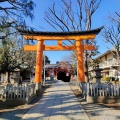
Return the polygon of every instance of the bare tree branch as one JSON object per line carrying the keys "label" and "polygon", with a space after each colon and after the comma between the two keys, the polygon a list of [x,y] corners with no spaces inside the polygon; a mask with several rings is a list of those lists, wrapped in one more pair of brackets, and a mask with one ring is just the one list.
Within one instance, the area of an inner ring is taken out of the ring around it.
{"label": "bare tree branch", "polygon": [[[115,52],[111,52],[115,55],[116,55],[117,60],[118,62],[120,59],[120,51],[119,53],[120,45],[120,21],[119,23],[120,16],[116,15],[118,16],[115,16],[114,18],[110,16],[109,19],[109,20],[111,24],[112,25],[108,26],[105,27],[103,32],[102,35],[106,42],[110,43],[113,47]],[[120,64],[119,62],[118,63]]]}
{"label": "bare tree branch", "polygon": [[[55,3],[53,4],[52,8],[48,8],[48,12],[47,10],[45,14],[46,19],[45,19],[47,23],[48,23],[55,29],[59,28],[58,29],[58,30],[67,31],[77,31],[90,30],[92,25],[92,18],[95,12],[98,8],[100,6],[101,0],[75,0],[73,4],[73,1],[71,0],[61,0],[61,5],[59,5],[61,8],[60,12],[56,12],[58,11],[58,9],[54,7],[56,6]],[[86,44],[90,44],[93,42],[88,42],[91,40],[87,40]],[[86,62],[87,62],[87,50],[86,52]],[[87,63],[85,64],[87,65],[85,65],[88,70]],[[75,7],[72,6],[75,5]],[[74,41],[73,44],[75,44]],[[90,51],[89,53],[91,53]],[[90,54],[89,56],[91,56]]]}

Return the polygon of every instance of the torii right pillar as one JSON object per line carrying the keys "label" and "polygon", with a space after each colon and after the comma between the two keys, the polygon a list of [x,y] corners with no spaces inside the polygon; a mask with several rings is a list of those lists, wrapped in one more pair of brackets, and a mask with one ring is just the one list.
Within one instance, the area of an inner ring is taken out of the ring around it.
{"label": "torii right pillar", "polygon": [[76,49],[77,53],[78,67],[77,65],[78,69],[78,82],[85,82],[84,68],[84,63],[83,56],[83,52],[84,48],[83,47],[82,40],[76,40]]}

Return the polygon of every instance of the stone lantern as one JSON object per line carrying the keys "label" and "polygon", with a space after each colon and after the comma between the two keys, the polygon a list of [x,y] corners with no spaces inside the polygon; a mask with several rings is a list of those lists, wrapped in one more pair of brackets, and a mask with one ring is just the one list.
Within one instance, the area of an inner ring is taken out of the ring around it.
{"label": "stone lantern", "polygon": [[103,69],[98,67],[100,66],[98,64],[94,70],[95,72],[95,79],[96,83],[101,84],[101,79],[102,77],[101,72]]}

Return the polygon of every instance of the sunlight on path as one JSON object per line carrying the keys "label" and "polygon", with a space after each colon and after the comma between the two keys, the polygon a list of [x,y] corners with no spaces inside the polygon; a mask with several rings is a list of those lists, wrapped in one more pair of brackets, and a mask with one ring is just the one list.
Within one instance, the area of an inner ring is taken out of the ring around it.
{"label": "sunlight on path", "polygon": [[85,111],[82,107],[78,101],[78,100],[71,89],[68,83],[65,83],[61,81],[57,81],[52,88],[49,88],[47,93],[45,93],[43,97],[39,102],[35,104],[35,106],[30,109],[27,114],[25,114],[22,118],[22,119],[27,120],[90,120],[85,112]]}

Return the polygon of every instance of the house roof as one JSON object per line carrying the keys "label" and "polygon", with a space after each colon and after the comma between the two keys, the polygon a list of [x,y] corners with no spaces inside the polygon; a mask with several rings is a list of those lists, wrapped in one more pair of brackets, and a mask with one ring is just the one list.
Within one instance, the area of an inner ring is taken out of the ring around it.
{"label": "house roof", "polygon": [[95,60],[100,58],[110,53],[116,51],[113,49],[109,50],[108,50],[100,55],[93,60]]}
{"label": "house roof", "polygon": [[95,60],[101,58],[99,57],[104,57],[102,56],[106,55],[112,51],[108,50],[107,51],[103,53],[97,57],[96,56]]}

